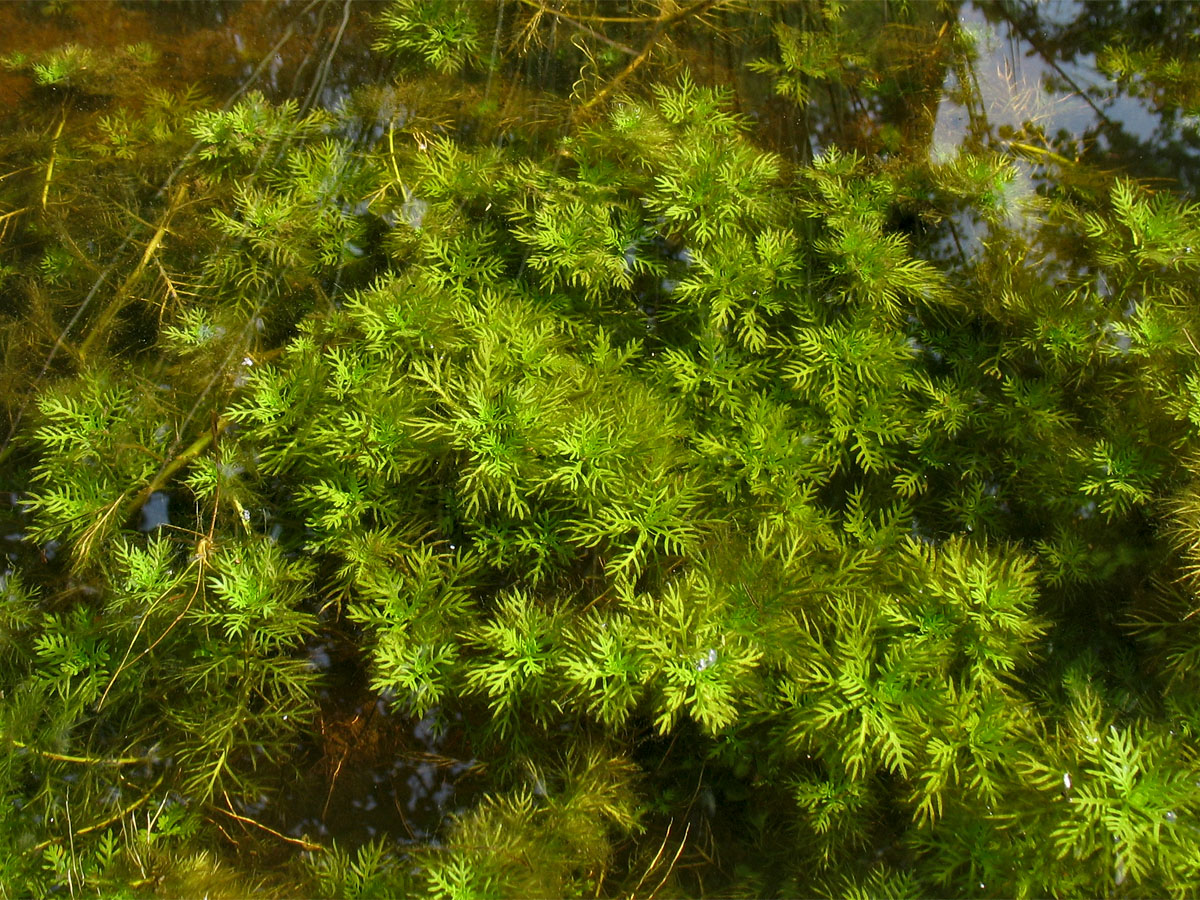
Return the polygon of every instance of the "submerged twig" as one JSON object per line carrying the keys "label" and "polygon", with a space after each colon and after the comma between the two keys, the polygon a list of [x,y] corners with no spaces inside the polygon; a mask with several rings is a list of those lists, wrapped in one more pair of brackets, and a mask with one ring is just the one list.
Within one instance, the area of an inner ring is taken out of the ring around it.
{"label": "submerged twig", "polygon": [[218,418],[213,428],[206,431],[162,468],[147,485],[127,502],[124,513],[128,516],[145,504],[153,493],[161,489],[178,470],[188,464],[218,438],[230,424],[225,418]]}
{"label": "submerged twig", "polygon": [[[132,803],[111,816],[101,821],[74,831],[72,836],[80,836],[100,830],[107,827],[135,810],[147,801],[163,782],[165,776],[161,774],[148,791],[143,794]],[[29,854],[38,853],[50,845],[62,840],[62,835],[57,835],[32,846],[24,853]]]}
{"label": "submerged twig", "polygon": [[66,111],[64,107],[62,118],[52,138],[50,157],[47,165],[41,197],[40,205],[43,210],[46,208],[49,190],[52,179],[57,154],[58,142],[66,122]]}
{"label": "submerged twig", "polygon": [[107,332],[109,326],[118,313],[125,307],[132,289],[144,272],[168,233],[171,219],[182,206],[187,195],[187,186],[186,181],[177,188],[157,226],[139,261],[123,282],[107,305],[101,312],[89,333],[79,348],[79,356],[86,361],[97,340]]}
{"label": "submerged twig", "polygon": [[674,870],[686,844],[690,830],[690,822],[686,825],[684,834],[681,839],[678,847],[676,853],[659,883],[655,887],[648,896],[648,900],[652,900],[657,893],[665,884]]}
{"label": "submerged twig", "polygon": [[231,802],[227,792],[222,792],[229,809],[213,805],[214,809],[242,823],[252,825],[263,830],[280,839],[303,848],[309,851],[318,851],[324,849],[323,845],[286,835],[266,825],[251,818],[237,813],[233,811]]}
{"label": "submerged twig", "polygon": [[11,211],[0,215],[0,223],[10,218],[33,209],[29,206]]}

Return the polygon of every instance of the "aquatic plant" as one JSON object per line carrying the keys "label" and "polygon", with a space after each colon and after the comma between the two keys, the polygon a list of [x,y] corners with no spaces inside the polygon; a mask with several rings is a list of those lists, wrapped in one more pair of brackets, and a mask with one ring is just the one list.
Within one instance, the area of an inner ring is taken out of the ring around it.
{"label": "aquatic plant", "polygon": [[411,0],[393,0],[379,16],[379,34],[373,46],[374,50],[399,55],[410,53],[441,72],[449,74],[460,71],[481,50],[482,32],[474,4],[445,0],[430,3]]}
{"label": "aquatic plant", "polygon": [[[634,55],[625,70],[592,67],[557,100],[574,115],[516,137],[471,106],[471,127],[433,129],[365,88],[334,112],[249,92],[222,107],[193,91],[122,101],[57,131],[61,111],[12,138],[3,158],[34,158],[8,237],[19,250],[4,335],[9,433],[0,457],[28,548],[0,578],[0,888],[6,896],[74,893],[483,896],[652,895],[842,896],[1187,894],[1200,877],[1196,619],[1198,375],[1198,206],[1163,189],[1098,172],[1076,189],[1021,200],[1013,160],[983,145],[931,160],[927,145],[877,156],[831,145],[808,161],[773,150],[730,92],[684,66],[669,75]],[[624,27],[667,59],[682,28],[721,15],[777,46],[758,67],[787,102],[815,102],[814,84],[883,98],[911,73],[878,69],[836,6],[772,19],[704,2],[679,9],[638,4]],[[373,837],[321,833],[342,781],[367,758],[415,755],[477,784],[429,825]],[[478,65],[487,6],[393,3],[377,20],[380,50],[421,58],[437,77]],[[602,45],[605,5],[529,6],[496,33],[515,42],[554,21]],[[397,721],[454,744],[459,760],[389,739]],[[280,803],[294,783],[325,800],[320,816],[289,818]],[[938,51],[953,62],[967,42],[950,38]]]}

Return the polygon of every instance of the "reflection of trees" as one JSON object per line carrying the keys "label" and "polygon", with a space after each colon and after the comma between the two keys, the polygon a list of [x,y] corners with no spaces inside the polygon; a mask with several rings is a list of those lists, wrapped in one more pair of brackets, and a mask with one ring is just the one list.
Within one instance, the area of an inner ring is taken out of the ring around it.
{"label": "reflection of trees", "polygon": [[[977,147],[996,142],[1025,144],[1102,169],[1121,167],[1136,177],[1176,180],[1189,191],[1200,181],[1200,52],[1200,5],[1184,3],[1159,4],[1140,0],[1039,5],[1023,0],[979,4],[984,19],[1007,34],[1014,53],[1031,58],[1038,77],[1024,92],[1011,71],[1001,74],[1009,83],[997,87],[982,69],[993,61],[973,51],[958,25],[961,4],[852,4],[840,10],[815,2],[743,4],[723,2],[633,3],[623,17],[594,2],[523,0],[499,27],[501,44],[518,51],[525,67],[560,67],[559,77],[539,76],[580,99],[585,112],[597,101],[687,66],[707,80],[736,86],[739,107],[757,120],[759,138],[800,162],[831,145],[869,154],[921,153],[933,144],[938,107],[946,97],[962,106],[968,123],[956,141]],[[1059,128],[1055,105],[1073,95],[1090,122],[1082,127]],[[779,60],[773,65],[753,66],[754,60]]]}
{"label": "reflection of trees", "polygon": [[1046,6],[1015,0],[980,5],[988,20],[1007,23],[1024,44],[1053,70],[1053,78],[1064,91],[1078,90],[1095,109],[1097,121],[1080,136],[1050,135],[1049,140],[1056,150],[1105,167],[1117,159],[1129,173],[1140,177],[1175,179],[1189,192],[1200,186],[1200,137],[1196,125],[1200,102],[1200,6],[1192,3],[1158,3],[1145,0],[1114,0]]}
{"label": "reflection of trees", "polygon": [[[574,114],[584,117],[602,101],[622,92],[638,93],[644,84],[671,77],[685,65],[703,81],[734,86],[739,110],[756,120],[758,137],[785,155],[804,162],[825,147],[835,145],[870,154],[922,147],[928,142],[945,74],[955,47],[953,23],[958,5],[862,3],[838,9],[820,2],[694,3],[634,2],[619,15],[615,6],[587,0],[523,0],[514,7],[496,5],[496,45],[509,49],[502,62],[511,77],[526,78],[581,101]],[[756,60],[778,60],[782,49],[783,65],[754,66]],[[776,93],[782,76],[789,88]]]}

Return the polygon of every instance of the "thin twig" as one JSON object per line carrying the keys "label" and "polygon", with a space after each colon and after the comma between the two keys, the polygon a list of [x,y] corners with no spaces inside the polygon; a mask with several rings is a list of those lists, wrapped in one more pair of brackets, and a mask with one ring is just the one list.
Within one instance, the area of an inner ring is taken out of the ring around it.
{"label": "thin twig", "polygon": [[[159,595],[142,616],[137,628],[121,662],[111,677],[96,706],[97,712],[102,708],[111,689],[120,675],[132,664],[127,661],[143,629],[150,618],[150,614],[158,603],[166,595]],[[134,664],[144,656],[145,652],[133,660]]]}
{"label": "thin twig", "polygon": [[669,839],[674,820],[673,819],[668,822],[667,829],[662,842],[655,856],[652,860],[650,864],[643,873],[641,877],[628,896],[632,898],[636,896],[639,889],[651,872],[656,868],[657,864],[663,853]]}
{"label": "thin twig", "polygon": [[657,886],[648,895],[647,900],[652,900],[657,893],[664,885],[674,870],[676,864],[686,844],[690,830],[690,821],[685,828],[685,832],[681,839],[676,853],[662,878]]}
{"label": "thin twig", "polygon": [[[576,17],[582,21],[605,23],[651,23],[657,21],[661,17],[640,16],[604,16],[583,15]],[[563,14],[546,6],[541,0],[520,0],[524,4],[538,9],[539,13],[548,13],[561,18],[566,18]]]}
{"label": "thin twig", "polygon": [[1186,327],[1185,326],[1182,330],[1184,334],[1192,348],[1196,351],[1197,355],[1200,355],[1200,348],[1193,339]]}
{"label": "thin twig", "polygon": [[[161,784],[165,777],[161,774],[149,790],[132,803],[115,814],[104,820],[78,830],[73,834],[84,835],[104,828],[119,820],[145,803]],[[52,844],[62,840],[62,836],[60,835],[45,840],[29,848],[25,853],[26,855],[40,852]]]}
{"label": "thin twig", "polygon": [[288,836],[272,828],[249,817],[244,816],[232,811],[232,804],[227,793],[223,792],[227,803],[231,808],[227,810],[216,805],[212,808],[242,823],[253,825],[284,841],[294,844],[310,851],[324,850],[323,845]]}
{"label": "thin twig", "polygon": [[67,818],[71,865],[68,868],[68,886],[72,897],[74,897],[74,888],[72,878],[72,870],[76,868],[77,864],[74,840],[75,835],[71,819],[69,801],[69,789],[65,796],[65,814]]}
{"label": "thin twig", "polygon": [[328,815],[328,811],[340,772],[345,761],[351,749],[348,743],[344,748],[340,758],[336,766],[331,779],[328,794],[322,812],[322,820],[326,819]]}
{"label": "thin twig", "polygon": [[133,665],[149,654],[164,640],[186,615],[199,593],[203,580],[207,561],[213,542],[217,506],[215,502],[208,534],[202,536],[197,546],[196,561],[197,571],[196,582],[191,595],[181,611],[158,637],[132,661],[127,662],[144,625],[149,621],[151,610],[163,596],[158,597],[143,616],[121,663],[112,676],[95,709],[99,710],[120,674],[129,666]]}
{"label": "thin twig", "polygon": [[145,504],[153,493],[161,489],[178,470],[188,464],[211,444],[230,424],[228,420],[219,417],[216,427],[205,432],[161,469],[147,485],[127,503],[124,514],[129,515]]}
{"label": "thin twig", "polygon": [[27,207],[29,206],[11,211],[0,216],[0,223],[10,218],[30,210],[34,207]]}
{"label": "thin twig", "polygon": [[0,181],[3,181],[12,176],[36,169],[38,164],[33,164],[7,172],[0,176]]}

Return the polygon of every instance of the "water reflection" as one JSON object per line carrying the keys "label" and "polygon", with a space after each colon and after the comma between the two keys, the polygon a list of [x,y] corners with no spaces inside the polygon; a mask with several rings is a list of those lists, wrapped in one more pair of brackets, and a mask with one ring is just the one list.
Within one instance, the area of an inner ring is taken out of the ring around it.
{"label": "water reflection", "polygon": [[165,492],[157,491],[152,493],[140,510],[141,518],[137,530],[144,532],[150,532],[170,523],[168,508],[169,504],[169,495]]}
{"label": "water reflection", "polygon": [[[392,714],[385,699],[361,702],[349,714],[334,703],[319,727],[323,740],[319,759],[306,780],[295,790],[285,792],[276,804],[273,814],[288,834],[298,838],[336,838],[343,845],[355,846],[382,835],[406,845],[430,841],[450,814],[463,810],[479,789],[478,779],[469,777],[480,770],[479,762],[459,757],[461,714],[434,710],[416,722]],[[310,648],[310,658],[317,667],[329,666],[329,647]]]}
{"label": "water reflection", "polygon": [[[987,79],[993,66],[999,66],[1007,81],[1019,87],[1009,92],[1024,102],[1013,105],[1016,117],[1003,113],[1004,104],[990,112],[992,126],[1002,138],[1006,128],[1035,137],[1035,143],[1071,160],[1078,159],[1104,167],[1118,166],[1127,173],[1141,178],[1166,178],[1192,191],[1200,174],[1200,137],[1196,129],[1196,60],[1200,58],[1200,9],[1194,4],[1141,2],[1091,3],[1080,0],[1053,0],[1041,3],[981,3],[963,11],[964,23],[996,43],[996,50],[982,56],[976,68],[979,78]],[[1153,73],[1121,72],[1122,53],[1179,61],[1178,75],[1170,78]],[[1032,115],[1018,113],[1027,104]]]}

